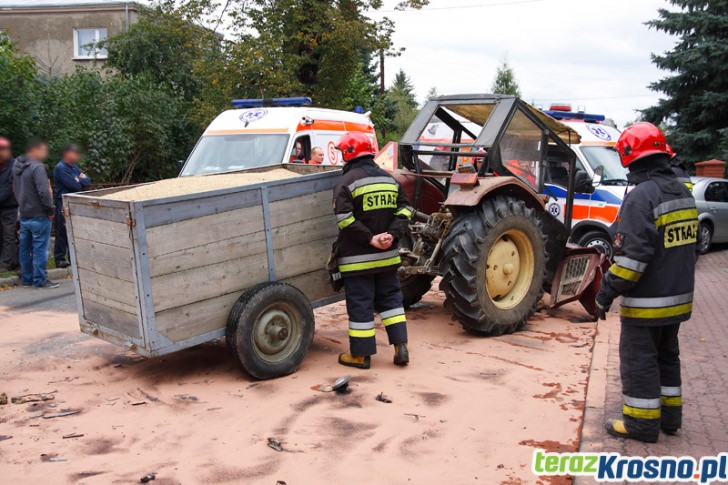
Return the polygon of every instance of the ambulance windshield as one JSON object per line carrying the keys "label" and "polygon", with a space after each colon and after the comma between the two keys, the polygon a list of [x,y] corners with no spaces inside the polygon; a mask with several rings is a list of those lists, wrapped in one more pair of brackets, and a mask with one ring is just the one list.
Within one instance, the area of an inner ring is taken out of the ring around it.
{"label": "ambulance windshield", "polygon": [[202,137],[188,159],[180,176],[197,175],[230,172],[259,167],[274,165],[282,163],[289,136],[285,134],[232,134],[228,135],[210,135]]}
{"label": "ambulance windshield", "polygon": [[582,146],[581,149],[589,164],[594,171],[600,166],[604,167],[601,184],[606,185],[627,185],[627,169],[622,166],[620,160],[618,153],[612,147],[606,146]]}

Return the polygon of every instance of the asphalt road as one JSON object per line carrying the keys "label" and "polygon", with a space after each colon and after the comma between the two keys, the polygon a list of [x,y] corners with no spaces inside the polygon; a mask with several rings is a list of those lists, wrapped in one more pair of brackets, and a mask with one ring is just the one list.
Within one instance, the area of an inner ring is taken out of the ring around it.
{"label": "asphalt road", "polygon": [[25,288],[20,287],[4,291],[0,291],[0,307],[7,307],[12,310],[20,312],[49,311],[76,313],[76,302],[74,294],[74,289],[72,280],[68,279],[59,281],[60,287],[53,289],[47,289]]}

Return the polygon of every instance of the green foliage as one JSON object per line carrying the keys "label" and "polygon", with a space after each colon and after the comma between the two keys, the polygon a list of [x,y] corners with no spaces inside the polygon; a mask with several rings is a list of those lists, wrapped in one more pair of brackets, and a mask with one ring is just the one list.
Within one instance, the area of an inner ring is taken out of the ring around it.
{"label": "green foliage", "polygon": [[32,127],[36,117],[35,113],[39,105],[34,95],[39,87],[35,63],[32,58],[18,54],[14,46],[9,40],[5,33],[0,32],[0,136],[8,137],[14,142],[16,155],[18,154],[18,148],[23,146],[30,135]]}
{"label": "green foliage", "polygon": [[728,56],[728,2],[704,0],[669,0],[680,11],[659,10],[659,18],[646,23],[652,28],[681,38],[672,50],[661,55],[652,55],[652,62],[661,69],[669,71],[669,75],[650,85],[651,89],[666,94],[655,106],[643,111],[644,119],[657,124],[666,123],[668,140],[684,160],[698,161],[713,158],[728,160],[728,65],[725,61]]}
{"label": "green foliage", "polygon": [[507,59],[504,58],[497,70],[491,89],[492,93],[497,94],[511,95],[514,96],[521,97],[521,93],[513,70],[509,65]]}
{"label": "green foliage", "polygon": [[406,130],[413,120],[417,113],[418,105],[414,93],[414,87],[410,79],[402,69],[396,73],[394,81],[387,94],[388,97],[394,105],[395,109],[395,114],[393,122],[396,131],[401,134]]}

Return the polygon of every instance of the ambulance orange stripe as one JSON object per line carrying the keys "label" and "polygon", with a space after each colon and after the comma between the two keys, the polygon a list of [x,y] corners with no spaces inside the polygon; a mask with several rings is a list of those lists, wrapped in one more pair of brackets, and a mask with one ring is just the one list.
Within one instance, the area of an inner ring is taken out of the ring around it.
{"label": "ambulance orange stripe", "polygon": [[284,128],[270,128],[268,129],[260,129],[250,130],[242,129],[220,130],[209,130],[204,133],[206,135],[216,135],[239,134],[255,134],[278,133],[286,133],[289,131]]}

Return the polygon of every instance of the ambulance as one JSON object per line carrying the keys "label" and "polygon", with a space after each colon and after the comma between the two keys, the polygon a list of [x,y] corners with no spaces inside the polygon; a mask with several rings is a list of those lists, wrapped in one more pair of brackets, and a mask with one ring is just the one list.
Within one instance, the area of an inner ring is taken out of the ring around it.
{"label": "ambulance", "polygon": [[[552,105],[545,113],[574,129],[581,137],[581,143],[569,145],[576,155],[576,168],[587,173],[596,190],[591,194],[574,193],[571,241],[582,246],[594,247],[607,254],[610,260],[613,256],[612,238],[610,227],[616,220],[619,209],[628,189],[627,170],[622,165],[618,154],[614,148],[620,135],[620,131],[604,123],[605,116],[572,111],[570,105]],[[559,168],[555,167],[546,174],[546,194],[552,198],[545,204],[550,213],[563,221],[567,193],[566,182],[567,172],[559,173]]]}
{"label": "ambulance", "polygon": [[341,155],[334,147],[344,133],[354,131],[367,134],[378,151],[377,140],[373,124],[368,114],[310,107],[311,98],[276,98],[262,99],[233,100],[234,109],[227,110],[216,117],[207,128],[186,161],[182,163],[180,176],[188,176],[223,173],[286,163],[311,163],[311,153],[314,147],[320,147],[324,152],[323,165],[341,166]]}

